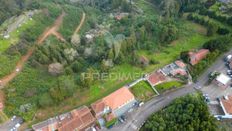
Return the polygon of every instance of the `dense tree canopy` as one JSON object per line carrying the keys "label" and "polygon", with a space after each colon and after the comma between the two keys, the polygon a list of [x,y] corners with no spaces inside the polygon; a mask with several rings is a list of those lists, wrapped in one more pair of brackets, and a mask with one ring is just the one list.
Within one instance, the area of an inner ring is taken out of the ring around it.
{"label": "dense tree canopy", "polygon": [[39,6],[37,2],[39,0],[0,0],[0,24],[6,20],[7,19],[15,15],[19,15],[20,14],[25,10],[36,8]]}
{"label": "dense tree canopy", "polygon": [[216,131],[217,129],[215,118],[211,116],[208,110],[208,108],[205,102],[204,103],[204,98],[199,94],[193,94],[195,95],[190,95],[180,98],[176,99],[171,105],[161,111],[157,113],[156,113],[149,118],[141,130],[144,131],[150,130],[151,131],[169,131],[174,130],[179,131],[177,130],[188,131]]}

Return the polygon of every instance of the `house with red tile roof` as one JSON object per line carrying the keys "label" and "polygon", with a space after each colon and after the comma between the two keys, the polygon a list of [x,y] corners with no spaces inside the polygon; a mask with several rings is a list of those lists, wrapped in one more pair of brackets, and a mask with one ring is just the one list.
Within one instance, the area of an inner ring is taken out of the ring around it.
{"label": "house with red tile roof", "polygon": [[90,128],[91,126],[95,124],[95,120],[96,120],[93,116],[89,108],[85,106],[84,106],[67,113],[63,114],[59,116],[52,118],[49,119],[40,123],[33,125],[32,128],[36,131],[74,131],[74,130],[83,131],[86,129]]}
{"label": "house with red tile roof", "polygon": [[178,60],[168,65],[164,66],[161,70],[162,73],[166,76],[174,76],[178,75],[185,76],[188,74],[187,71],[186,64],[181,61],[182,60]]}
{"label": "house with red tile roof", "polygon": [[206,54],[209,54],[209,50],[207,49],[201,49],[197,52],[189,52],[190,64],[192,65],[196,65],[197,64],[208,55]]}
{"label": "house with red tile roof", "polygon": [[91,107],[93,111],[96,118],[100,118],[101,117],[105,114],[109,113],[110,111],[109,107],[107,106],[105,102],[101,99],[102,100],[99,100],[91,104]]}
{"label": "house with red tile roof", "polygon": [[135,103],[137,102],[134,96],[130,91],[128,88],[124,87],[123,87],[119,89],[107,96],[102,99],[106,106],[110,108],[111,111],[115,117],[118,117],[122,115],[134,106]]}
{"label": "house with red tile roof", "polygon": [[213,116],[220,119],[224,118],[225,119],[232,119],[232,95],[227,95],[229,96],[223,96],[223,97],[219,99],[219,103],[222,110],[219,114]]}
{"label": "house with red tile roof", "polygon": [[160,71],[155,71],[157,72],[154,72],[151,74],[146,77],[148,78],[146,78],[150,85],[153,86],[157,85],[165,81],[166,80],[166,76]]}
{"label": "house with red tile roof", "polygon": [[92,108],[97,119],[98,118],[102,117],[105,114],[111,113],[112,114],[116,117],[118,117],[122,115],[127,111],[132,108],[136,100],[134,96],[127,87],[122,87],[109,95],[98,101],[92,104],[91,103],[91,108]]}
{"label": "house with red tile roof", "polygon": [[181,75],[182,76],[186,76],[187,74],[186,70],[179,68],[177,69],[176,69],[171,72],[172,76]]}
{"label": "house with red tile roof", "polygon": [[225,115],[232,115],[232,96],[231,95],[229,96],[223,96],[225,97],[220,99],[220,104],[222,108]]}
{"label": "house with red tile roof", "polygon": [[95,122],[96,119],[93,116],[89,108],[85,106],[82,107],[77,109],[76,109],[72,111],[71,112],[71,113],[73,117],[72,119],[65,123],[61,123],[63,124],[58,128],[58,131],[75,131],[73,130],[83,131],[88,128],[92,126]]}
{"label": "house with red tile roof", "polygon": [[180,68],[184,68],[182,69],[186,68],[186,64],[182,61],[181,60],[176,60],[174,63]]}

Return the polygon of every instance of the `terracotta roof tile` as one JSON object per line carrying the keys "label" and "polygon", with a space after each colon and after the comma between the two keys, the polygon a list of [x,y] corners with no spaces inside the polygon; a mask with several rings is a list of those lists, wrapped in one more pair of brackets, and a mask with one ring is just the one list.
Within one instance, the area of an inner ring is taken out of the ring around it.
{"label": "terracotta roof tile", "polygon": [[103,99],[103,100],[107,106],[108,106],[113,110],[117,109],[118,108],[123,105],[129,101],[133,99],[135,99],[133,94],[130,92],[128,88],[124,87],[123,87],[118,90],[112,93],[104,98]]}
{"label": "terracotta roof tile", "polygon": [[179,60],[175,61],[175,64],[181,68],[185,68],[186,66],[186,64]]}
{"label": "terracotta roof tile", "polygon": [[100,114],[99,113],[103,112],[106,106],[103,100],[99,100],[95,102],[96,103],[91,104],[91,107],[96,115]]}
{"label": "terracotta roof tile", "polygon": [[166,80],[165,74],[164,76],[161,72],[155,71],[157,72],[155,72],[148,76],[148,80],[150,83],[150,84],[154,86],[155,85],[159,84],[161,82]]}
{"label": "terracotta roof tile", "polygon": [[209,52],[209,50],[207,49],[202,49],[197,52],[189,52],[190,59],[190,63],[193,65],[195,65],[200,62],[200,61],[206,57]]}
{"label": "terracotta roof tile", "polygon": [[221,99],[221,101],[227,113],[232,114],[232,96],[228,96],[228,100],[224,99]]}

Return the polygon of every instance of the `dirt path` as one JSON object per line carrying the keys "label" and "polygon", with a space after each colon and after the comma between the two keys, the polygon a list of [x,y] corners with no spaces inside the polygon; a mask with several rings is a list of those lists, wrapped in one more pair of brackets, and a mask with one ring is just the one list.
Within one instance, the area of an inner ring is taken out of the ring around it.
{"label": "dirt path", "polygon": [[57,32],[62,23],[63,19],[63,18],[65,15],[65,14],[63,11],[62,14],[58,17],[54,23],[54,25],[50,28],[46,29],[42,35],[38,38],[37,42],[40,46],[42,44],[45,39],[46,41],[46,38],[52,34],[56,36],[56,37],[62,41],[66,41],[65,40],[62,35]]}
{"label": "dirt path", "polygon": [[[34,52],[36,48],[34,45],[33,47],[31,47],[28,51],[26,55],[22,56],[20,60],[17,63],[15,69],[11,72],[12,73],[6,76],[1,79],[0,80],[0,89],[2,88],[6,85],[13,79],[17,76],[17,74],[21,71],[23,67],[25,62],[29,59]],[[57,32],[63,21],[63,16],[64,18],[65,14],[63,11],[62,13],[56,20],[51,28],[46,29],[42,35],[38,38],[37,43],[38,45],[42,45],[44,41],[47,37],[51,35],[55,35],[59,40],[64,41],[65,41],[65,40],[61,34]]]}
{"label": "dirt path", "polygon": [[76,29],[74,33],[74,34],[77,33],[75,34],[79,33],[79,32],[85,21],[86,15],[83,11],[82,16],[82,18],[80,23]]}

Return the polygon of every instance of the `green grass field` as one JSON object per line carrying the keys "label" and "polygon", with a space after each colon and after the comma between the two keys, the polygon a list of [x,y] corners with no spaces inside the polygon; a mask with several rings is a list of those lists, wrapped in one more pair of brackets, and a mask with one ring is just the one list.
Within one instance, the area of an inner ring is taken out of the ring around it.
{"label": "green grass field", "polygon": [[184,84],[184,83],[177,81],[172,81],[168,82],[162,83],[154,87],[159,91],[157,92],[163,92],[170,89],[175,88],[179,88],[183,86]]}
{"label": "green grass field", "polygon": [[146,72],[150,72],[163,66],[172,62],[176,59],[180,57],[179,56],[182,51],[187,51],[193,49],[197,49],[201,47],[204,43],[210,39],[210,38],[203,35],[195,34],[191,36],[186,38],[182,38],[176,41],[175,40],[175,44],[172,44],[166,47],[161,48],[160,51],[159,51],[152,53],[148,52],[144,50],[139,52],[140,54],[145,56],[151,60],[153,60],[157,62],[157,64],[153,65],[150,66],[145,69]]}
{"label": "green grass field", "polygon": [[148,82],[144,81],[142,81],[140,82],[134,86],[130,89],[131,91],[135,96],[138,100],[145,101],[149,100],[149,99],[155,95],[155,93],[151,86],[150,86]]}
{"label": "green grass field", "polygon": [[10,37],[9,39],[5,39],[2,37],[0,37],[0,52],[3,52],[7,49],[12,45],[17,43],[19,41],[19,37],[21,33],[22,32],[34,25],[35,21],[32,19],[33,20],[28,20],[23,24],[15,30],[14,31],[10,33]]}

